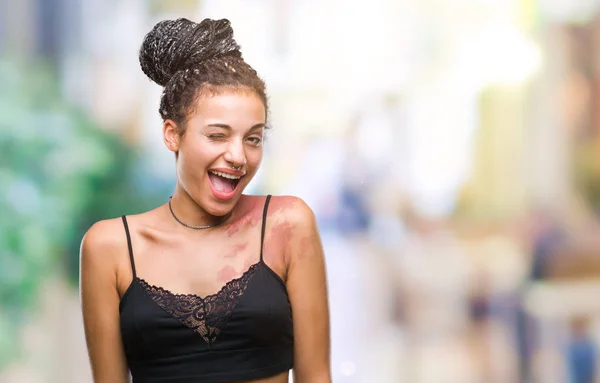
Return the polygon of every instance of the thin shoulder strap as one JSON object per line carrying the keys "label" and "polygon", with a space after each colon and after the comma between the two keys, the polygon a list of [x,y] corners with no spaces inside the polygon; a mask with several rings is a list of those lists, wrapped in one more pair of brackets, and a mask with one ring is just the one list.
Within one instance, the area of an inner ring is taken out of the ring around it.
{"label": "thin shoulder strap", "polygon": [[268,206],[271,198],[271,195],[267,195],[264,206],[263,213],[262,221],[261,238],[260,258],[261,262],[263,259],[263,246],[265,231],[267,214],[268,210]]}
{"label": "thin shoulder strap", "polygon": [[136,278],[136,274],[135,265],[133,254],[132,245],[129,228],[128,229],[128,224],[125,216],[123,214],[122,219],[125,230],[127,239],[130,261],[132,269],[133,276],[134,280]]}

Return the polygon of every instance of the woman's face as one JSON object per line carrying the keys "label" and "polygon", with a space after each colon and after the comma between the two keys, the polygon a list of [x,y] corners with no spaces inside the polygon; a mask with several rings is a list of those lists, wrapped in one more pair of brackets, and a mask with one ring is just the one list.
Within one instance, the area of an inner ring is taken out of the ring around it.
{"label": "woman's face", "polygon": [[184,136],[178,135],[174,123],[167,121],[164,126],[164,138],[169,149],[178,153],[177,166],[178,183],[189,196],[208,213],[215,216],[223,216],[231,211],[241,196],[243,191],[256,173],[262,159],[262,143],[265,126],[265,107],[262,101],[253,91],[233,90],[218,94],[199,97],[195,112],[187,122]]}

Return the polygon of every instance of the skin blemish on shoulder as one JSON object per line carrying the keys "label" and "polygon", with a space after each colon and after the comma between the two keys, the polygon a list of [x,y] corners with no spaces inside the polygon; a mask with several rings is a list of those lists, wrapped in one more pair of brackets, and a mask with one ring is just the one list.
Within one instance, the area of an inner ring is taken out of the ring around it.
{"label": "skin blemish on shoulder", "polygon": [[268,240],[269,244],[273,242],[280,246],[285,246],[291,240],[292,224],[286,221],[284,221],[275,225],[270,231]]}
{"label": "skin blemish on shoulder", "polygon": [[275,212],[281,212],[290,209],[294,208],[299,202],[299,200],[295,198],[287,197],[281,197],[283,198],[278,198],[277,201],[276,205],[274,208]]}
{"label": "skin blemish on shoulder", "polygon": [[306,236],[300,239],[299,253],[298,256],[299,259],[303,258],[309,254],[310,254],[310,250],[312,243],[312,238]]}
{"label": "skin blemish on shoulder", "polygon": [[228,236],[230,237],[236,233],[241,229],[247,227],[252,227],[258,225],[262,218],[262,211],[259,211],[259,209],[251,209],[253,210],[242,217],[238,220],[232,223],[226,230]]}
{"label": "skin blemish on shoulder", "polygon": [[224,256],[224,258],[234,258],[242,252],[248,247],[248,243],[239,243],[241,244],[236,244],[232,246]]}
{"label": "skin blemish on shoulder", "polygon": [[285,253],[286,248],[290,245],[291,236],[293,227],[292,224],[286,221],[281,221],[276,223],[275,223],[273,227],[266,233],[264,245],[264,253],[268,254],[268,257],[272,263],[274,263],[274,259],[270,259],[272,254],[280,254]]}

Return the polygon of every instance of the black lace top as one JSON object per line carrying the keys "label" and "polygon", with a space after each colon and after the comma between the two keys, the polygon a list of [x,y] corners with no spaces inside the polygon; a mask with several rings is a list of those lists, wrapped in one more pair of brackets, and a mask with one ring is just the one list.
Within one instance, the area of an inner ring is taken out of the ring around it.
{"label": "black lace top", "polygon": [[176,294],[157,286],[152,285],[136,275],[131,243],[126,217],[123,221],[128,240],[133,276],[133,281],[123,296],[120,303],[121,332],[126,356],[134,383],[172,382],[183,383],[219,383],[243,381],[268,377],[293,368],[293,332],[291,308],[284,282],[263,260],[262,253],[266,214],[270,197],[267,195],[263,215],[260,260],[254,264],[240,277],[230,281],[217,293],[203,297],[193,294]]}

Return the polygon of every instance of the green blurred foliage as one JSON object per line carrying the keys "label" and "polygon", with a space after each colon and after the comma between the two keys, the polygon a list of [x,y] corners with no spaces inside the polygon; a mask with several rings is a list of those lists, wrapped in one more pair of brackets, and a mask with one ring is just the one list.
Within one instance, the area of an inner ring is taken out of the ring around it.
{"label": "green blurred foliage", "polygon": [[26,321],[28,312],[34,312],[39,289],[44,279],[52,275],[67,275],[75,289],[78,281],[79,244],[85,231],[97,220],[144,211],[164,202],[168,186],[158,180],[151,179],[135,149],[126,145],[122,139],[101,129],[81,111],[66,103],[60,94],[58,80],[52,67],[40,61],[23,62],[0,60],[0,194],[0,368],[18,355],[18,327]]}

